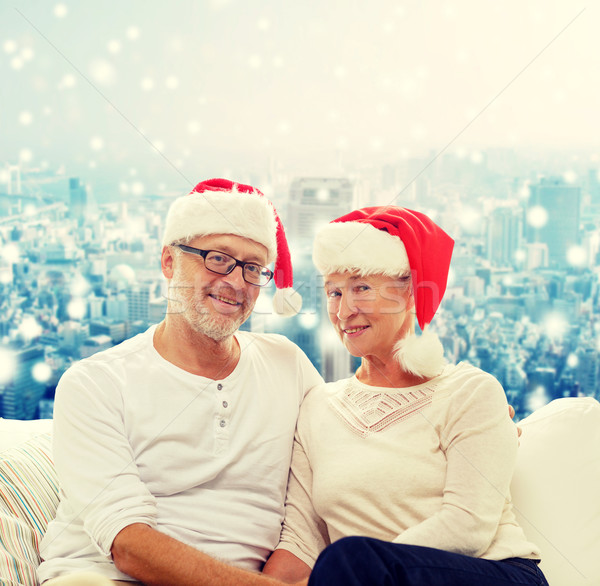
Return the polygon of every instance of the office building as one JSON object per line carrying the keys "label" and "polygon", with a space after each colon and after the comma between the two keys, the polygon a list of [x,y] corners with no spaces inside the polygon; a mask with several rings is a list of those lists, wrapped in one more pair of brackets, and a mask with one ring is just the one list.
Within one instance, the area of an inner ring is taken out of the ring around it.
{"label": "office building", "polygon": [[[353,182],[345,178],[299,178],[292,181],[286,215],[286,230],[289,242],[293,242],[292,252],[294,265],[294,285],[303,297],[303,315],[296,317],[286,328],[286,335],[302,347],[309,358],[327,381],[348,376],[351,357],[342,345],[334,340],[326,341],[330,327],[327,314],[321,278],[312,264],[312,247],[315,235],[319,227],[348,212],[354,207],[355,190]],[[314,320],[310,320],[310,314],[314,316]]]}
{"label": "office building", "polygon": [[69,209],[70,215],[80,222],[84,220],[87,212],[88,202],[88,195],[86,187],[82,184],[78,178],[69,178],[69,200],[70,204]]}
{"label": "office building", "polygon": [[526,238],[528,243],[546,244],[548,251],[548,267],[562,269],[569,268],[568,253],[572,247],[579,245],[581,188],[575,185],[567,183],[561,179],[543,179],[537,184],[530,186],[530,196],[527,207]]}
{"label": "office building", "polygon": [[285,215],[288,240],[294,243],[294,252],[301,254],[312,254],[312,245],[316,231],[322,225],[349,211],[353,208],[354,194],[354,186],[351,180],[344,178],[337,178],[317,177],[315,178],[298,178],[291,183],[287,210]]}
{"label": "office building", "polygon": [[155,297],[154,293],[156,286],[154,283],[140,283],[127,287],[126,292],[128,307],[128,320],[130,323],[139,321],[147,323],[149,322],[150,303]]}
{"label": "office building", "polygon": [[522,244],[523,222],[522,212],[520,209],[512,207],[502,207],[493,210],[488,220],[487,243],[487,258],[493,266],[503,267],[508,266],[517,266],[517,261],[516,255]]}
{"label": "office building", "polygon": [[44,350],[42,346],[37,345],[20,350],[15,350],[14,355],[16,368],[12,379],[2,387],[2,417],[9,419],[33,419],[38,417],[38,404],[45,392],[45,384],[36,380],[33,373],[34,367],[39,363],[44,361]]}

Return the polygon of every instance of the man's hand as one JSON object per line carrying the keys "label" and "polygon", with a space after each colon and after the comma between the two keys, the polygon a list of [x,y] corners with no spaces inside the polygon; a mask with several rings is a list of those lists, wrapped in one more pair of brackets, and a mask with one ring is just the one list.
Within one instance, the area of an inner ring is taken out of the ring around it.
{"label": "man's hand", "polygon": [[267,561],[263,569],[263,574],[268,575],[289,584],[293,586],[306,586],[311,568],[292,553],[284,549],[277,549],[271,555]]}

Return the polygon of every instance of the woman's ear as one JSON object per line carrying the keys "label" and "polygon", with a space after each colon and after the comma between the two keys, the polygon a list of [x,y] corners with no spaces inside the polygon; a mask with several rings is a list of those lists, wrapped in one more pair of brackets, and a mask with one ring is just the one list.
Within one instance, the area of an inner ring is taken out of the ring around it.
{"label": "woman's ear", "polygon": [[411,292],[407,300],[407,311],[409,311],[413,314],[416,315],[416,306],[415,302],[414,291],[411,290]]}

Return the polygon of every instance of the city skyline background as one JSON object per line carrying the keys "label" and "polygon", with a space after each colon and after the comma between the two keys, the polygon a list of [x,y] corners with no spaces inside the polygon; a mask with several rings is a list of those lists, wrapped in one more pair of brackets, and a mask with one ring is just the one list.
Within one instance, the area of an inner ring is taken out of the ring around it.
{"label": "city skyline background", "polygon": [[197,181],[218,175],[257,186],[275,203],[287,230],[304,307],[299,317],[281,321],[270,314],[270,291],[265,291],[246,329],[283,333],[299,344],[328,380],[348,375],[356,364],[333,336],[323,307],[320,283],[310,259],[311,239],[318,225],[359,206],[397,204],[428,213],[456,240],[448,291],[434,322],[450,360],[467,359],[498,377],[520,417],[555,397],[598,394],[600,371],[600,287],[598,277],[600,242],[600,136],[597,6],[576,2],[373,2],[292,3],[182,0],[174,2],[74,3],[30,1],[0,4],[0,331],[0,416],[22,418],[51,415],[55,383],[70,363],[111,346],[161,320],[165,310],[164,283],[158,265],[164,215],[171,199],[188,192]]}

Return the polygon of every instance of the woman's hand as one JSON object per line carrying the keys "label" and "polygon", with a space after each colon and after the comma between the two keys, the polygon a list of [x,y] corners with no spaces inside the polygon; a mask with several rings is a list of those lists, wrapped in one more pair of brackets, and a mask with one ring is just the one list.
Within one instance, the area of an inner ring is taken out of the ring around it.
{"label": "woman's hand", "polygon": [[[515,416],[515,412],[514,408],[510,405],[508,406],[509,410],[509,414],[512,420]],[[522,434],[522,428],[517,425],[516,425],[518,436],[519,438]]]}

